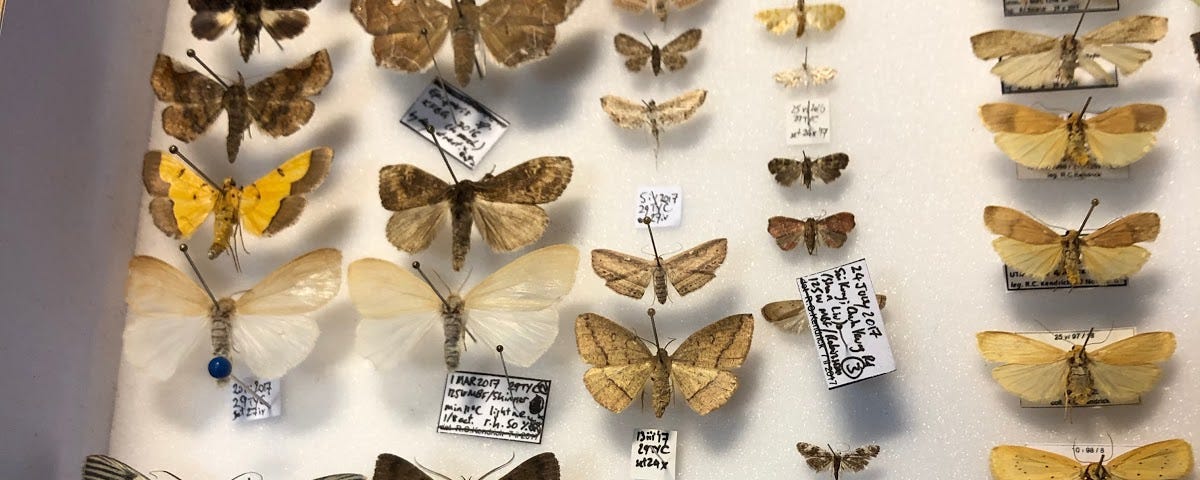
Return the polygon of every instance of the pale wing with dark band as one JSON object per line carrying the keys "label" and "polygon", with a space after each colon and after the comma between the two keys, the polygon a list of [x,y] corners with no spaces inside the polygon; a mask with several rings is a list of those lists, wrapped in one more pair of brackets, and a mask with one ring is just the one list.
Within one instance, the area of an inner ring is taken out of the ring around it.
{"label": "pale wing with dark band", "polygon": [[450,185],[435,176],[412,165],[402,164],[382,167],[379,176],[379,193],[382,205],[386,209],[394,212],[387,223],[386,232],[389,242],[401,250],[410,253],[415,253],[423,250],[429,246],[450,213]]}
{"label": "pale wing with dark band", "polygon": [[632,332],[604,317],[591,313],[586,313],[578,316],[575,326],[578,352],[584,361],[592,366],[584,375],[584,384],[597,403],[614,412],[621,412],[631,404],[642,392],[653,368],[654,357],[644,343]]}
{"label": "pale wing with dark band", "polygon": [[667,276],[677,292],[682,296],[692,292],[702,287],[714,278],[716,269],[720,267],[727,255],[727,239],[720,238],[705,242],[693,248],[673,256],[662,262]]}
{"label": "pale wing with dark band", "polygon": [[611,250],[599,249],[591,251],[591,261],[594,272],[606,281],[606,286],[619,294],[638,299],[642,298],[652,279],[652,271],[656,265],[653,260],[647,260]]}
{"label": "pale wing with dark band", "polygon": [[751,344],[754,322],[751,314],[739,314],[724,318],[707,326],[688,337],[671,356],[671,378],[673,386],[678,389],[691,408],[700,415],[704,415],[724,405],[737,389],[738,379],[729,371],[741,366],[745,360]]}
{"label": "pale wing with dark band", "polygon": [[474,222],[484,239],[494,251],[507,252],[529,245],[542,237],[549,222],[549,217],[538,204],[554,201],[561,195],[571,180],[573,169],[572,161],[566,157],[539,157],[522,163],[493,177],[486,177],[476,183],[476,197],[472,211]]}

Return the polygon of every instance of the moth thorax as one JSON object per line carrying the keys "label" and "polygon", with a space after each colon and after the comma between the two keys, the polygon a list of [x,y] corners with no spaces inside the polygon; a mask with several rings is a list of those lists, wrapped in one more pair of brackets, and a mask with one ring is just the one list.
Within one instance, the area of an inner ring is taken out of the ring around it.
{"label": "moth thorax", "polygon": [[1083,480],[1108,480],[1112,478],[1106,468],[1100,462],[1088,464],[1083,473]]}
{"label": "moth thorax", "polygon": [[230,341],[230,333],[231,323],[235,312],[236,306],[235,302],[229,298],[222,298],[210,309],[210,316],[212,321],[211,332],[211,341],[213,349],[213,356],[229,357],[231,348]]}
{"label": "moth thorax", "polygon": [[1079,231],[1069,230],[1063,238],[1062,241],[1064,251],[1063,260],[1063,268],[1068,278],[1068,281],[1073,285],[1078,285],[1081,281],[1081,258],[1080,235]]}
{"label": "moth thorax", "polygon": [[1072,113],[1067,122],[1068,136],[1068,147],[1066,155],[1067,159],[1079,166],[1085,166],[1090,160],[1087,148],[1083,122],[1079,113]]}
{"label": "moth thorax", "polygon": [[668,294],[664,268],[660,265],[656,265],[654,268],[652,273],[653,277],[654,290],[656,297],[660,304],[665,304]]}
{"label": "moth thorax", "polygon": [[662,51],[659,45],[652,44],[651,57],[651,66],[655,75],[659,75],[662,71]]}
{"label": "moth thorax", "polygon": [[803,12],[805,8],[805,0],[797,0],[797,9],[799,12]]}
{"label": "moth thorax", "polygon": [[1066,389],[1066,400],[1068,405],[1086,405],[1094,391],[1092,377],[1088,368],[1089,361],[1084,347],[1076,345],[1072,348],[1071,355],[1068,360],[1069,370]]}
{"label": "moth thorax", "polygon": [[223,182],[222,192],[214,206],[214,230],[213,241],[208,253],[209,259],[214,259],[230,247],[230,243],[233,239],[234,231],[238,221],[237,214],[241,198],[241,191],[230,177]]}
{"label": "moth thorax", "polygon": [[1078,59],[1080,43],[1074,36],[1068,34],[1061,38],[1062,49],[1061,58],[1061,65],[1056,80],[1061,85],[1065,85],[1074,81],[1074,73],[1078,65]]}
{"label": "moth thorax", "polygon": [[448,369],[453,370],[457,369],[461,353],[459,348],[465,335],[465,327],[462,315],[463,301],[457,294],[452,294],[447,297],[442,311],[444,335],[444,359]]}
{"label": "moth thorax", "polygon": [[[262,0],[240,0],[242,1],[233,2],[235,11],[240,19],[249,16],[254,17],[256,22],[260,22],[258,14],[263,10],[263,4]],[[254,14],[252,15],[245,15],[247,14]]]}
{"label": "moth thorax", "polygon": [[800,164],[802,180],[806,188],[810,188],[813,177],[813,166],[815,163],[810,157],[805,156]]}

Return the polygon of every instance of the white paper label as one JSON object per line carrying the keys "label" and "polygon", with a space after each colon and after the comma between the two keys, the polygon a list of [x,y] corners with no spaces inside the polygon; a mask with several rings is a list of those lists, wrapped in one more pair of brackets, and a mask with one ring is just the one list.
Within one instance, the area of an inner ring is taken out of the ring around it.
{"label": "white paper label", "polygon": [[1043,280],[1039,280],[1029,277],[1022,273],[1005,265],[1003,269],[1007,291],[1020,291],[1033,290],[1083,288],[1104,287],[1120,287],[1128,285],[1128,278],[1115,279],[1104,283],[1099,283],[1089,277],[1081,267],[1081,281],[1079,285],[1072,286],[1064,272],[1060,270],[1053,272]]}
{"label": "white paper label", "polygon": [[[1073,346],[1087,343],[1087,350],[1091,351],[1136,335],[1136,328],[1120,328],[1110,330],[1096,330],[1092,332],[1091,340],[1088,340],[1088,330],[1074,331],[1040,332],[1019,332],[1017,334],[1033,339],[1070,351]],[[1099,395],[1093,395],[1087,402],[1087,406],[1127,405],[1140,403],[1140,399],[1127,402],[1114,402]],[[1021,400],[1021,406],[1034,408],[1051,407],[1063,408],[1062,400],[1056,400],[1049,403],[1038,403]]]}
{"label": "white paper label", "polygon": [[484,437],[530,443],[541,443],[544,424],[548,406],[551,382],[546,380],[472,372],[456,371],[448,374],[437,428],[438,432]]}
{"label": "white paper label", "polygon": [[677,467],[676,462],[677,440],[678,432],[653,429],[640,429],[635,432],[631,455],[631,480],[674,480]]}
{"label": "white paper label", "polygon": [[786,133],[786,144],[791,145],[800,145],[823,144],[830,142],[830,108],[828,99],[807,99],[802,101],[794,102],[788,106],[785,123]]}
{"label": "white paper label", "polygon": [[400,122],[432,143],[433,139],[426,128],[432,126],[438,142],[445,153],[457,160],[469,169],[473,169],[499,140],[507,130],[509,122],[460,90],[436,78],[422,92],[405,113]]}
{"label": "white paper label", "polygon": [[1028,444],[1029,447],[1054,453],[1074,459],[1085,464],[1099,462],[1103,456],[1104,462],[1138,447],[1131,445],[1089,444]]}
{"label": "white paper label", "polygon": [[1005,16],[1043,15],[1077,13],[1084,11],[1085,4],[1088,12],[1115,11],[1119,9],[1119,0],[1089,0],[1073,0],[1003,0]]}
{"label": "white paper label", "polygon": [[232,413],[232,420],[236,423],[242,423],[282,416],[282,390],[281,379],[266,381],[260,381],[251,377],[241,377],[240,381],[230,381],[230,386]]}
{"label": "white paper label", "polygon": [[648,216],[651,220],[651,227],[677,227],[681,224],[682,210],[682,189],[678,186],[658,186],[656,187],[643,187],[639,188],[635,209],[635,227],[645,229],[645,224],[641,223],[642,219]]}
{"label": "white paper label", "polygon": [[844,265],[796,279],[806,307],[812,333],[821,361],[822,369],[828,388],[832,389],[891,372],[897,368],[886,334],[883,320],[865,260],[861,259]]}
{"label": "white paper label", "polygon": [[1082,167],[1070,166],[1042,170],[1029,168],[1022,165],[1017,165],[1017,178],[1024,180],[1073,180],[1092,179],[1115,180],[1129,178],[1129,167],[1107,168],[1090,163]]}

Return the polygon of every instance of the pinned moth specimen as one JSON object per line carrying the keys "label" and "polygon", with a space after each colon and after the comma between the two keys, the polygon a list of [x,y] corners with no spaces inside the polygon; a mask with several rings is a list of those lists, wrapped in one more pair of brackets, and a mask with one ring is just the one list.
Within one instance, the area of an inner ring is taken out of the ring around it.
{"label": "pinned moth specimen", "polygon": [[793,250],[802,240],[809,255],[813,255],[816,250],[818,239],[829,248],[839,248],[845,243],[848,233],[853,230],[856,225],[854,215],[848,212],[841,212],[836,214],[821,218],[807,218],[802,220],[783,216],[773,216],[768,221],[768,233],[775,238],[777,245],[784,251]]}
{"label": "pinned moth specimen", "polygon": [[1192,470],[1194,461],[1190,443],[1180,439],[1172,439],[1139,447],[1113,458],[1105,464],[1103,455],[1098,462],[1083,464],[1077,460],[1054,453],[1022,446],[1003,445],[993,448],[990,457],[990,469],[995,480],[1088,479],[1108,479],[1119,480],[1148,479],[1175,480],[1184,478]]}
{"label": "pinned moth specimen", "polygon": [[[150,477],[136,470],[118,459],[105,455],[94,454],[86,457],[82,470],[82,480],[152,480]],[[366,480],[362,475],[354,474],[338,474],[322,477],[315,480]],[[174,478],[178,478],[168,472],[164,472]]]}
{"label": "pinned moth specimen", "polygon": [[131,317],[124,331],[124,351],[126,360],[158,379],[168,379],[202,340],[211,339],[213,359],[209,362],[209,372],[221,384],[227,381],[235,360],[243,361],[258,379],[278,379],[303,360],[312,350],[320,331],[316,322],[304,315],[322,307],[338,293],[341,285],[341,252],[335,249],[325,248],[312,251],[288,262],[236,299],[229,297],[218,298],[174,267],[155,257],[137,256],[131,260],[126,292],[126,301]]}
{"label": "pinned moth specimen", "polygon": [[384,166],[380,172],[379,195],[384,208],[393,212],[386,228],[387,238],[396,248],[409,253],[421,252],[429,246],[447,217],[451,219],[453,270],[460,271],[470,247],[471,228],[474,223],[493,251],[508,252],[527,246],[541,238],[549,223],[549,217],[539,205],[556,200],[566,188],[572,176],[573,166],[570,158],[546,156],[532,159],[494,176],[489,173],[477,181],[454,179],[455,184],[450,184],[410,164]]}
{"label": "pinned moth specimen", "polygon": [[639,104],[627,99],[613,95],[607,95],[601,98],[601,106],[615,124],[627,129],[649,129],[655,140],[655,156],[660,148],[660,132],[662,128],[680,124],[690,119],[705,102],[708,91],[701,89],[696,89],[661,103],[651,100]]}
{"label": "pinned moth specimen", "polygon": [[676,71],[686,67],[687,59],[684,54],[698,46],[702,33],[700,29],[693,28],[680,35],[661,48],[647,37],[648,45],[642,43],[633,37],[623,33],[617,34],[614,38],[614,45],[617,52],[626,57],[625,65],[630,71],[639,72],[649,63],[655,76],[661,73],[664,65],[671,71]]}
{"label": "pinned moth specimen", "polygon": [[834,28],[845,16],[845,10],[842,6],[833,3],[806,5],[806,0],[797,0],[795,7],[762,10],[756,13],[755,19],[764,24],[770,32],[779,35],[786,33],[792,28],[796,28],[796,37],[800,38],[805,34],[807,27],[811,26],[823,31],[828,31]]}
{"label": "pinned moth specimen", "polygon": [[820,157],[814,160],[805,153],[800,161],[787,158],[774,158],[768,162],[768,170],[773,175],[777,182],[785,186],[791,186],[796,180],[801,180],[806,189],[810,189],[814,177],[820,179],[826,184],[830,183],[840,177],[841,171],[847,167],[849,159],[848,155],[844,153],[836,153]]}
{"label": "pinned moth specimen", "polygon": [[[560,480],[560,468],[557,460],[553,453],[545,452],[530,458],[520,464],[508,473],[500,477],[499,480]],[[391,454],[382,454],[378,456],[372,480],[434,480],[421,469],[404,459]],[[505,466],[503,465],[484,474],[477,480],[483,480]],[[444,480],[450,477],[433,472]]]}
{"label": "pinned moth specimen", "polygon": [[839,452],[827,445],[828,449],[823,449],[819,446],[799,441],[797,448],[800,454],[805,457],[808,466],[817,472],[831,471],[834,479],[839,480],[841,472],[859,472],[865,469],[870,461],[879,454],[881,448],[877,445],[869,445],[857,448],[853,451]]}
{"label": "pinned moth specimen", "polygon": [[654,13],[661,22],[665,22],[668,15],[668,7],[672,10],[680,10],[688,8],[700,2],[700,0],[613,0],[614,5],[619,8],[635,13],[640,13],[648,10]]}
{"label": "pinned moth specimen", "polygon": [[377,65],[411,73],[423,71],[433,63],[434,55],[450,35],[454,58],[454,69],[458,84],[468,86],[473,71],[477,69],[482,77],[481,59],[476,56],[477,43],[481,41],[497,62],[509,68],[547,56],[556,43],[556,27],[572,13],[581,0],[490,0],[479,6],[475,0],[451,0],[451,7],[436,0],[351,0],[351,11],[362,27],[374,37],[373,50]]}
{"label": "pinned moth specimen", "polygon": [[1175,352],[1175,336],[1169,332],[1154,332],[1138,334],[1091,351],[1087,350],[1087,343],[1094,337],[1090,331],[1084,344],[1073,346],[1070,351],[1014,333],[993,331],[977,333],[978,348],[986,360],[1005,364],[993,369],[992,376],[1006,390],[1027,401],[1046,404],[1060,401],[1064,407],[1085,406],[1094,395],[1112,402],[1132,402],[1155,385],[1162,371],[1156,364],[1167,360]]}
{"label": "pinned moth specimen", "polygon": [[191,21],[192,34],[197,38],[205,40],[215,40],[231,26],[236,24],[236,31],[239,36],[239,50],[243,60],[247,62],[257,43],[260,34],[264,29],[275,42],[296,37],[304,31],[309,22],[309,17],[303,10],[311,9],[318,4],[321,0],[188,0],[189,5],[196,12]]}
{"label": "pinned moth specimen", "polygon": [[186,158],[176,156],[178,149],[171,147],[170,152],[150,151],[144,157],[142,174],[144,186],[151,197],[149,211],[155,225],[162,232],[175,239],[188,239],[209,216],[215,212],[213,241],[207,255],[212,260],[227,250],[237,265],[237,241],[242,230],[257,236],[269,237],[295,223],[306,204],[305,194],[317,188],[328,175],[333,157],[333,150],[325,146],[313,149],[295,156],[251,184],[241,187],[230,177],[218,184],[202,173],[185,165]]}
{"label": "pinned moth specimen", "polygon": [[1154,240],[1160,231],[1159,215],[1149,212],[1135,213],[1116,220],[1089,234],[1082,234],[1083,228],[1099,201],[1093,198],[1091,207],[1080,228],[1060,235],[1044,224],[1014,209],[997,206],[986,206],[984,213],[984,223],[991,232],[1001,236],[992,241],[993,248],[1008,266],[1030,277],[1040,280],[1057,271],[1063,271],[1072,286],[1083,283],[1083,270],[1091,279],[1101,283],[1126,277],[1140,270],[1150,256],[1150,252],[1134,244]]}
{"label": "pinned moth specimen", "polygon": [[380,369],[392,368],[441,318],[444,337],[444,358],[448,369],[456,370],[467,338],[494,347],[503,344],[506,359],[519,366],[528,367],[544,354],[558,335],[558,312],[552,307],[573,288],[578,262],[578,250],[573,246],[561,244],[540,249],[522,256],[493,273],[464,295],[455,292],[439,293],[432,285],[392,262],[374,258],[360,259],[350,264],[347,275],[351,300],[362,317],[357,330],[356,350]]}
{"label": "pinned moth specimen", "polygon": [[1008,30],[989,31],[970,37],[975,56],[983,60],[1001,59],[990,71],[1008,85],[1021,88],[1067,87],[1075,83],[1076,69],[1081,68],[1091,76],[1107,85],[1114,85],[1117,80],[1096,61],[1097,56],[1115,65],[1122,75],[1131,74],[1152,56],[1151,52],[1126,45],[1133,43],[1155,43],[1166,35],[1167,19],[1163,17],[1133,16],[1111,23],[1080,37],[1076,37],[1082,17],[1074,32],[1058,38],[1032,33]]}
{"label": "pinned moth specimen", "polygon": [[775,73],[773,77],[776,82],[788,88],[796,88],[802,86],[817,85],[815,86],[823,85],[831,81],[837,75],[837,71],[830,67],[817,67],[811,66],[808,62],[808,50],[806,46],[804,60],[800,68],[786,70]]}
{"label": "pinned moth specimen", "polygon": [[1150,151],[1156,142],[1155,133],[1165,124],[1166,112],[1160,105],[1144,104],[1133,104],[1115,108],[1085,119],[1087,103],[1079,113],[1072,113],[1065,119],[1054,114],[1019,105],[1007,103],[990,103],[980,107],[980,115],[986,127],[995,134],[995,144],[1017,163],[1033,169],[1051,169],[1065,163],[1081,167],[1093,161],[1102,167],[1115,168],[1127,166],[1137,161]]}
{"label": "pinned moth specimen", "polygon": [[[752,314],[739,314],[726,317],[697,331],[682,342],[672,355],[659,344],[656,327],[654,337],[656,352],[652,353],[636,334],[608,319],[593,313],[583,313],[576,319],[576,336],[578,351],[583,360],[592,366],[583,376],[585,386],[597,402],[614,413],[622,412],[641,394],[648,380],[653,384],[651,398],[656,417],[661,418],[672,398],[672,387],[679,389],[688,405],[698,414],[704,415],[724,405],[737,389],[738,379],[731,371],[743,363],[750,347],[754,324]],[[655,312],[651,308],[648,312],[653,326]]]}
{"label": "pinned moth specimen", "polygon": [[591,256],[592,266],[595,273],[606,281],[606,286],[615,292],[636,299],[642,298],[648,286],[653,283],[655,296],[660,304],[665,304],[668,294],[668,280],[680,296],[684,296],[704,286],[715,277],[715,272],[723,263],[727,254],[727,239],[721,238],[710,240],[664,260],[658,253],[649,220],[643,219],[650,234],[655,257],[649,260],[606,249],[593,250]]}
{"label": "pinned moth specimen", "polygon": [[[166,133],[184,142],[191,142],[208,129],[223,110],[228,113],[228,131],[226,139],[227,156],[231,163],[235,161],[243,138],[252,123],[272,137],[292,135],[310,120],[315,110],[315,105],[308,97],[319,94],[331,79],[333,73],[328,52],[321,50],[298,64],[275,73],[248,87],[240,75],[237,82],[231,85],[224,82],[202,63],[212,78],[183,66],[166,55],[158,54],[151,77],[151,85],[158,99],[168,104],[162,114],[162,126]],[[196,59],[195,52],[189,49],[188,56]]]}
{"label": "pinned moth specimen", "polygon": [[[803,300],[795,299],[768,303],[760,310],[763,317],[771,324],[787,332],[797,333],[811,323]],[[879,310],[885,308],[887,299],[885,295],[877,294],[876,298]]]}

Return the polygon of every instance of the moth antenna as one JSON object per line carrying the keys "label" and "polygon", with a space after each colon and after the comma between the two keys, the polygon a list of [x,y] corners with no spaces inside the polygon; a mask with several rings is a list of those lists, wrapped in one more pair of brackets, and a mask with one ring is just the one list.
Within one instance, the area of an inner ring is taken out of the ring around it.
{"label": "moth antenna", "polygon": [[663,268],[661,258],[658,252],[651,225],[652,221],[649,216],[645,216],[639,222],[645,224],[649,234],[655,258],[655,261],[659,268]]}
{"label": "moth antenna", "polygon": [[218,184],[205,174],[203,170],[199,168],[182,153],[176,145],[172,145],[168,147],[168,152],[178,157],[215,189],[219,191],[222,187]]}
{"label": "moth antenna", "polygon": [[412,263],[412,267],[419,273],[422,278],[426,283],[434,292],[442,303],[445,308],[449,309],[450,307],[447,300],[436,288],[432,283],[427,275],[422,270],[419,262],[415,261]]}
{"label": "moth antenna", "polygon": [[419,467],[427,472],[432,474],[442,479],[447,480],[454,480],[447,476],[440,473],[425,466],[421,464],[414,457],[414,463]]}
{"label": "moth antenna", "polygon": [[449,292],[450,288],[448,284],[440,275],[441,274],[436,271],[434,271],[434,277],[438,279],[440,283],[442,283],[444,288]]}
{"label": "moth antenna", "polygon": [[179,249],[184,255],[201,285],[210,298],[214,306],[217,306],[218,302],[215,296],[198,270],[197,266],[188,252],[188,248],[187,244],[180,244]]}
{"label": "moth antenna", "polygon": [[1083,221],[1078,231],[1082,231],[1093,212],[1095,208],[1099,205],[1100,201],[1096,198],[1093,198],[1088,212]]}
{"label": "moth antenna", "polygon": [[478,480],[483,480],[490,475],[503,468],[513,462],[515,458],[515,451],[508,461],[501,465],[491,470],[484,474],[485,475],[480,476]]}
{"label": "moth antenna", "polygon": [[1081,27],[1084,18],[1090,7],[1091,0],[1087,0],[1081,12],[1080,17],[1076,26],[1071,36],[1072,39],[1074,39],[1078,33]]}
{"label": "moth antenna", "polygon": [[648,43],[651,47],[655,46],[652,40],[649,38],[647,33],[643,31],[643,35],[646,39]]}
{"label": "moth antenna", "polygon": [[228,89],[229,85],[224,82],[204,61],[200,59],[194,49],[188,49],[186,54],[204,68],[216,82],[220,84],[223,88]]}
{"label": "moth antenna", "polygon": [[[496,350],[498,354],[505,378],[508,391],[510,395],[510,401],[515,412],[519,410],[515,402],[515,395],[513,394],[512,383],[507,368],[507,364],[504,358],[504,354],[503,353],[504,349],[503,345],[497,345]],[[488,475],[486,473],[483,477],[482,475],[479,480],[484,480],[482,479]]]}
{"label": "moth antenna", "polygon": [[[469,268],[467,273],[460,285],[456,291],[460,292],[464,289],[466,284],[469,280],[470,277],[473,271],[473,267]],[[447,284],[447,288],[449,288],[448,286]]]}
{"label": "moth antenna", "polygon": [[446,154],[437,138],[435,131],[432,125],[426,124],[426,130],[430,135],[433,140],[444,163],[449,172],[452,179],[457,186],[459,182],[453,170]]}
{"label": "moth antenna", "polygon": [[230,374],[229,377],[230,377],[261,404],[266,405],[267,409],[271,410],[273,405],[264,398],[262,397],[252,388],[245,382],[235,375]]}
{"label": "moth antenna", "polygon": [[156,477],[158,476],[156,475],[160,473],[168,475],[173,478],[177,480],[182,480],[182,479],[174,474],[168,471],[164,470],[158,470],[154,471],[148,472]]}
{"label": "moth antenna", "polygon": [[647,310],[647,314],[649,317],[654,337],[654,342],[656,349],[661,348],[655,320],[654,315],[655,317],[656,311],[654,308],[650,308]]}
{"label": "moth antenna", "polygon": [[[1110,433],[1106,433],[1110,441],[1110,448],[1109,452],[1115,452],[1115,445],[1114,445],[1112,437]],[[1100,461],[1102,464],[1104,457],[1104,456],[1102,453]]]}

